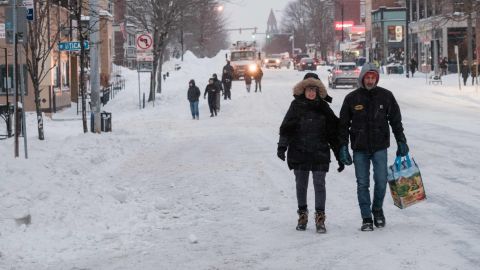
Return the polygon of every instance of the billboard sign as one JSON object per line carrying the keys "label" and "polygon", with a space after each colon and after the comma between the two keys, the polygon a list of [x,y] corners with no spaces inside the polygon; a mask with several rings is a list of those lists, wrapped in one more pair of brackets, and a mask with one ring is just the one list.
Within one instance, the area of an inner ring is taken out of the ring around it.
{"label": "billboard sign", "polygon": [[342,24],[343,25],[343,29],[348,28],[354,26],[354,22],[352,21],[343,21],[343,24],[342,23],[342,21],[338,21],[334,23],[335,30],[342,30]]}

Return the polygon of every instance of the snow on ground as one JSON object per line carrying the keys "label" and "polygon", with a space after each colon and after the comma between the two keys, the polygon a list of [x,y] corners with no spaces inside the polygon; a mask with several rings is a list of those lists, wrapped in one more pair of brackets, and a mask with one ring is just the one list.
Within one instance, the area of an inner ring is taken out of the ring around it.
{"label": "snow on ground", "polygon": [[[100,134],[84,133],[74,107],[45,120],[46,141],[37,140],[34,114],[27,115],[29,159],[19,158],[13,158],[13,139],[0,141],[0,181],[0,269],[301,269],[477,269],[480,262],[480,195],[478,163],[480,159],[480,95],[474,86],[459,88],[455,73],[444,77],[443,85],[429,85],[421,72],[408,79],[401,75],[381,75],[380,85],[393,91],[402,109],[405,131],[412,154],[420,165],[428,200],[402,210],[395,207],[388,191],[385,200],[386,227],[372,232],[359,232],[361,220],[356,198],[356,188],[353,165],[338,174],[334,162],[327,176],[327,235],[315,234],[313,227],[313,185],[309,193],[311,220],[306,232],[296,232],[296,199],[293,173],[276,156],[278,128],[292,98],[291,88],[306,73],[289,70],[265,70],[262,93],[246,93],[243,82],[234,82],[231,101],[222,101],[220,116],[210,119],[206,100],[200,100],[200,121],[192,120],[186,94],[189,79],[194,78],[202,92],[211,73],[220,73],[225,52],[212,59],[198,59],[187,53],[184,62],[175,61],[164,64],[165,70],[171,72],[153,107],[150,103],[143,111],[138,108],[138,73],[125,69],[126,88],[103,108],[113,115],[113,132]],[[351,89],[330,89],[333,110],[338,114],[344,97]],[[142,72],[140,82],[143,92],[147,90],[149,77]],[[316,71],[326,84],[326,66]],[[396,149],[394,141],[388,157],[392,163]],[[172,70],[176,62],[183,67],[178,71]],[[29,214],[31,218],[29,225],[23,224]]]}

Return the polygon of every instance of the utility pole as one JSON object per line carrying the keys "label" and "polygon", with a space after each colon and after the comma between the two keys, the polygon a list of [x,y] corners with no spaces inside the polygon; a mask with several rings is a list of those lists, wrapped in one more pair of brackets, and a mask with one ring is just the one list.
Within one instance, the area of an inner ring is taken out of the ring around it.
{"label": "utility pole", "polygon": [[[341,42],[343,46],[344,42],[344,5],[342,0],[341,7],[341,12],[342,28],[342,33],[341,31],[342,36],[341,37]],[[344,62],[344,51],[342,48],[341,52],[342,56],[342,62]]]}
{"label": "utility pole", "polygon": [[406,77],[409,78],[409,61],[410,57],[409,42],[409,33],[410,13],[410,0],[406,0],[406,14],[405,33],[405,54],[404,61],[406,69]]}
{"label": "utility pole", "polygon": [[91,30],[90,37],[90,74],[91,96],[92,112],[91,117],[91,121],[93,121],[93,130],[90,132],[101,133],[100,112],[100,94],[99,57],[98,53],[99,35],[99,16],[97,11],[98,9],[98,0],[89,0],[90,15],[89,26]]}

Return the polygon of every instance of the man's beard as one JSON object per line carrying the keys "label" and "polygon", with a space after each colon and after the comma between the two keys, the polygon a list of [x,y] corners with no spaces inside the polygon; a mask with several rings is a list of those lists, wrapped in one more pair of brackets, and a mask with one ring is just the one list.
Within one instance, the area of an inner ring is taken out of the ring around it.
{"label": "man's beard", "polygon": [[371,89],[375,88],[375,84],[369,85],[366,84],[365,87],[367,90],[371,90]]}

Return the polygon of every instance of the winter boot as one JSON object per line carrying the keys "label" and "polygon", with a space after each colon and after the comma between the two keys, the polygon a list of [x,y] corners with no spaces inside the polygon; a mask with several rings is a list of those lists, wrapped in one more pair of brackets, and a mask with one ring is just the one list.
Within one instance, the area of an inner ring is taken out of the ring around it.
{"label": "winter boot", "polygon": [[385,227],[386,223],[384,215],[382,209],[375,209],[371,212],[373,212],[374,221],[374,225],[378,228]]}
{"label": "winter boot", "polygon": [[318,233],[326,233],[326,228],[324,223],[326,218],[325,213],[324,211],[316,211],[315,215],[316,231]]}
{"label": "winter boot", "polygon": [[299,214],[298,223],[296,229],[296,230],[301,231],[305,231],[307,226],[308,220],[308,210],[297,210],[298,216]]}
{"label": "winter boot", "polygon": [[361,227],[361,231],[373,231],[373,222],[372,218],[363,218],[362,226]]}

